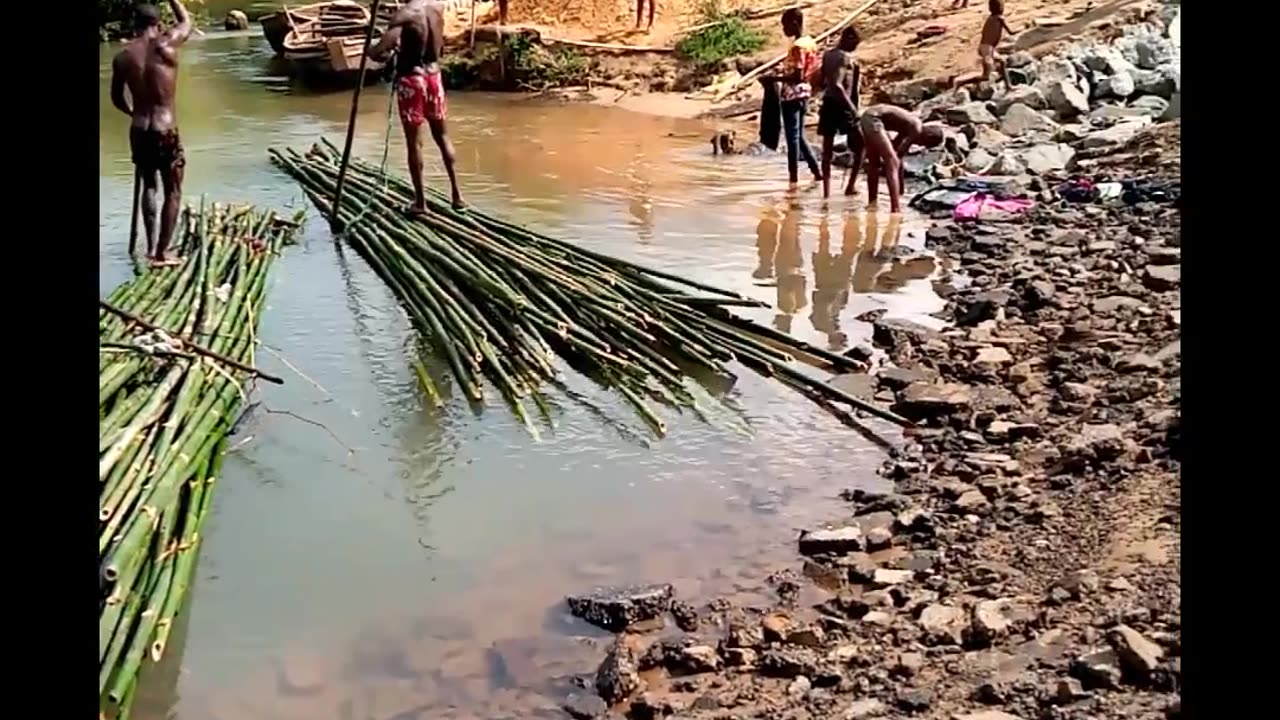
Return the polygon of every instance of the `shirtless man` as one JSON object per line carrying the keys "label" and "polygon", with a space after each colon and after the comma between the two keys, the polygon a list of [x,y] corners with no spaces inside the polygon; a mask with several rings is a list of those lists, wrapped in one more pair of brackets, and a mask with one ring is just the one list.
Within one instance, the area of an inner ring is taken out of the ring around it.
{"label": "shirtless man", "polygon": [[988,0],[989,14],[983,24],[978,51],[981,73],[958,76],[953,81],[953,87],[986,81],[999,70],[1007,86],[1011,86],[1006,65],[998,54],[997,49],[1005,33],[1014,34],[1003,18],[1004,6],[1003,0]]}
{"label": "shirtless man", "polygon": [[[941,125],[937,123],[923,123],[915,114],[892,105],[880,104],[867,108],[861,115],[860,122],[866,154],[868,193],[868,207],[874,207],[878,193],[879,175],[883,174],[889,189],[891,212],[900,213],[900,200],[905,179],[901,159],[914,144],[929,148],[936,147],[944,142],[945,134]],[[896,135],[892,141],[889,136],[890,131]]]}
{"label": "shirtless man", "polygon": [[823,89],[822,104],[819,111],[818,132],[822,138],[821,165],[823,198],[829,197],[832,159],[834,152],[834,137],[839,134],[845,134],[852,157],[852,171],[844,194],[852,196],[855,182],[862,160],[862,137],[857,125],[858,101],[860,90],[860,70],[852,55],[861,41],[857,31],[851,24],[842,31],[837,46],[827,51],[821,61],[821,85]]}
{"label": "shirtless man", "polygon": [[[132,160],[143,184],[142,211],[150,259],[153,265],[177,265],[181,259],[165,257],[174,231],[182,199],[185,159],[176,124],[175,102],[178,65],[177,50],[191,35],[192,25],[189,15],[179,0],[169,0],[176,22],[172,29],[161,28],[159,10],[154,5],[140,5],[135,8],[134,37],[115,57],[112,64],[111,99],[114,107],[130,117],[130,143]],[[163,207],[160,213],[159,236],[156,235],[156,205],[157,175],[164,191]]]}
{"label": "shirtless man", "polygon": [[369,53],[372,59],[383,63],[395,52],[395,89],[408,152],[408,163],[415,196],[414,201],[405,211],[412,216],[426,213],[423,179],[422,125],[427,124],[439,151],[450,182],[453,207],[460,209],[464,206],[455,175],[455,151],[446,131],[446,98],[439,63],[443,53],[443,37],[444,20],[442,6],[430,0],[411,0],[395,13],[388,29]]}

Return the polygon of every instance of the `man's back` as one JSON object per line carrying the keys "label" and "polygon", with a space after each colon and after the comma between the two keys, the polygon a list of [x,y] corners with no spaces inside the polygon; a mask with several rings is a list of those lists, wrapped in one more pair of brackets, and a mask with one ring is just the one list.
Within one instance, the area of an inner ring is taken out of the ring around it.
{"label": "man's back", "polygon": [[400,28],[399,47],[396,60],[397,75],[402,76],[433,70],[443,54],[443,8],[439,3],[428,0],[414,0],[397,11],[391,26]]}
{"label": "man's back", "polygon": [[128,43],[113,61],[113,70],[122,77],[129,91],[133,106],[133,126],[146,129],[165,130],[174,124],[174,105],[178,67],[176,50],[167,43],[167,38],[162,35],[145,35]]}
{"label": "man's back", "polygon": [[[824,95],[828,97],[838,97],[842,91],[851,94],[853,90],[853,54],[838,47],[834,47],[825,53],[822,60],[822,72],[824,88]],[[856,104],[857,99],[852,98]]]}

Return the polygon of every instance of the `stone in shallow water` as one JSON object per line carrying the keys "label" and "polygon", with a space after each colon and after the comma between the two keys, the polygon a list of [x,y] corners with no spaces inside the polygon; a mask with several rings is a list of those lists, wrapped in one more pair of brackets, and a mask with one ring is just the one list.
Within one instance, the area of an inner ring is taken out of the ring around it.
{"label": "stone in shallow water", "polygon": [[578,720],[594,720],[605,715],[608,711],[608,706],[600,696],[574,693],[569,695],[563,705],[563,709],[567,712],[569,716]]}
{"label": "stone in shallow water", "polygon": [[599,588],[586,595],[568,596],[567,602],[573,615],[599,627],[612,631],[619,631],[634,623],[655,618],[667,612],[670,607],[674,593],[673,587],[669,584],[655,584],[615,588]]}
{"label": "stone in shallow water", "polygon": [[811,555],[828,553],[835,554],[843,554],[863,549],[863,539],[861,529],[856,526],[831,529],[824,529],[804,532],[799,539],[799,549],[802,555]]}

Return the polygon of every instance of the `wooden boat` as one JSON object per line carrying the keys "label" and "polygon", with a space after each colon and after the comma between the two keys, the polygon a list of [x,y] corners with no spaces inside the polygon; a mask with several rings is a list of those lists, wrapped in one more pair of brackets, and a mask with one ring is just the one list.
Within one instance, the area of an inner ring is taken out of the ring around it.
{"label": "wooden boat", "polygon": [[320,11],[329,2],[321,2],[294,8],[284,6],[281,11],[264,16],[260,20],[263,34],[277,56],[283,55],[285,50],[284,42],[292,26],[308,23],[317,19]]}
{"label": "wooden boat", "polygon": [[[288,27],[280,43],[279,53],[289,64],[294,74],[313,80],[343,84],[358,72],[364,38],[369,25],[370,9],[365,3],[348,0],[332,0],[324,3],[304,6],[298,10],[286,9],[279,14]],[[466,31],[473,11],[477,13],[478,19],[486,17],[496,10],[496,3],[471,0],[450,0],[444,3],[446,37]],[[375,42],[403,3],[394,1],[380,3],[375,26]],[[381,63],[369,62],[368,69],[375,79],[382,67]],[[264,34],[267,25],[264,19]]]}
{"label": "wooden boat", "polygon": [[369,12],[367,8],[349,0],[338,0],[323,4],[317,12],[315,17],[302,23],[293,23],[283,42],[283,54],[286,59],[294,63],[303,62],[327,61],[329,57],[328,40],[352,37],[363,38],[369,23]]}

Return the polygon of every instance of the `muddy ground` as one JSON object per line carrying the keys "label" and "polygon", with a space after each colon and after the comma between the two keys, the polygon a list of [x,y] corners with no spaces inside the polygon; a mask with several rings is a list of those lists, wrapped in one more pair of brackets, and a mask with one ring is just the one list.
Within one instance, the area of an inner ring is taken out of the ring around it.
{"label": "muddy ground", "polygon": [[987,171],[1008,191],[1036,203],[1026,212],[990,214],[959,223],[945,207],[926,238],[955,271],[935,283],[947,303],[942,332],[892,318],[874,318],[874,345],[850,351],[871,365],[870,373],[837,379],[846,388],[890,405],[916,422],[880,469],[896,488],[883,495],[847,492],[829,527],[809,529],[797,539],[797,562],[770,577],[777,602],[748,608],[719,600],[694,609],[662,585],[572,596],[568,608],[585,621],[619,632],[595,673],[582,675],[562,708],[573,718],[754,718],[789,719],[905,717],[1005,720],[1040,718],[1172,718],[1180,716],[1180,182],[1177,55],[1159,23],[1111,42],[1020,64],[1026,85],[996,89],[984,100],[964,92],[933,97],[917,111],[947,121],[964,141],[932,169],[940,176]]}

